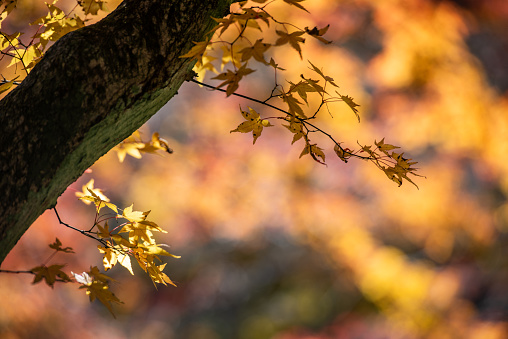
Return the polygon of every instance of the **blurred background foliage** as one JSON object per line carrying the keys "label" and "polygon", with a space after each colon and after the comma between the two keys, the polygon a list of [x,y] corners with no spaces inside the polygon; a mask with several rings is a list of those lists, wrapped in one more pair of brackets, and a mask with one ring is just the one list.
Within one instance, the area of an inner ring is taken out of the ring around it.
{"label": "blurred background foliage", "polygon": [[[328,168],[299,156],[301,146],[290,146],[291,134],[279,127],[267,129],[253,147],[251,136],[230,133],[242,120],[237,108],[240,100],[188,84],[141,130],[147,141],[154,130],[168,140],[175,153],[165,157],[147,155],[140,160],[130,158],[120,165],[115,153],[105,155],[59,199],[58,207],[63,220],[83,229],[93,224],[94,210],[77,201],[74,194],[91,178],[118,205],[133,205],[138,210],[151,210],[152,219],[169,232],[157,239],[171,245],[171,252],[183,257],[169,260],[166,271],[179,287],[160,287],[157,291],[148,278],[139,273],[133,277],[121,267],[108,271],[118,282],[111,288],[125,304],[115,309],[119,318],[115,321],[102,305],[89,303],[87,297],[72,284],[59,284],[53,289],[31,284],[32,276],[0,274],[0,337],[5,338],[243,338],[508,338],[508,203],[508,137],[508,3],[503,0],[314,0],[304,3],[310,14],[273,4],[270,13],[282,20],[296,23],[299,27],[332,25],[326,37],[334,42],[326,46],[307,38],[303,62],[294,50],[276,51],[272,57],[286,70],[285,77],[296,80],[307,67],[307,58],[333,77],[344,93],[353,96],[360,105],[361,125],[346,107],[335,106],[331,116],[323,113],[320,127],[352,146],[385,137],[387,143],[402,145],[405,152],[419,162],[420,172],[428,179],[416,178],[419,190],[408,184],[398,188],[373,166],[359,161],[341,162],[329,152]],[[65,246],[72,246],[78,254],[57,256],[51,263],[68,262],[68,271],[81,272],[102,261],[93,241],[59,225],[54,214],[49,210],[31,227],[5,261],[2,268],[29,269],[42,263],[51,252],[47,246],[58,236]],[[238,92],[263,99],[270,93],[274,75],[261,70],[251,75],[252,81],[241,86]],[[22,0],[12,30],[44,14],[43,1]],[[270,116],[271,112],[253,105],[263,115]]]}

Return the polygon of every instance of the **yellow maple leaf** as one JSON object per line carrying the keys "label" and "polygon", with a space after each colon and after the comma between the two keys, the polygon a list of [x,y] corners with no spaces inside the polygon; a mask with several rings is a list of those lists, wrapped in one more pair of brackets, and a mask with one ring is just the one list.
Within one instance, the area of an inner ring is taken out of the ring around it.
{"label": "yellow maple leaf", "polygon": [[[103,193],[101,189],[97,188],[94,188],[94,179],[92,178],[86,184],[82,186],[82,192],[76,192],[75,195],[79,198],[87,196],[89,197],[93,197],[93,195],[89,192],[91,191],[97,197],[103,201],[108,202],[110,201],[110,199],[106,197]],[[83,200],[83,202],[88,205],[92,202],[89,200]]]}
{"label": "yellow maple leaf", "polygon": [[374,141],[379,150],[387,155],[388,155],[388,151],[395,149],[400,148],[400,147],[388,144],[385,144],[384,141],[385,138],[384,138],[379,142]]}
{"label": "yellow maple leaf", "polygon": [[252,132],[253,134],[253,145],[261,134],[264,127],[274,126],[266,120],[261,119],[259,114],[252,108],[248,107],[250,111],[244,111],[240,109],[242,116],[247,120],[243,122],[235,129],[230,131],[230,133],[235,132],[247,133]]}
{"label": "yellow maple leaf", "polygon": [[246,67],[248,64],[244,64],[236,71],[227,70],[227,72],[221,73],[211,79],[225,80],[215,88],[220,88],[227,85],[226,94],[228,97],[232,94],[237,90],[239,86],[239,82],[241,81],[243,77],[255,71],[254,70]]}
{"label": "yellow maple leaf", "polygon": [[180,56],[180,58],[188,58],[200,60],[202,59],[202,57],[205,53],[209,43],[209,39],[208,38],[204,41],[200,42],[192,42],[196,45],[192,47],[190,51]]}
{"label": "yellow maple leaf", "polygon": [[126,207],[123,211],[122,215],[118,215],[132,222],[137,222],[144,221],[149,213],[151,212],[149,211],[144,212],[138,211],[133,211],[133,204],[129,205],[131,206]]}
{"label": "yellow maple leaf", "polygon": [[103,260],[103,264],[106,271],[110,269],[116,265],[116,263],[120,263],[124,267],[133,275],[134,275],[132,268],[131,261],[129,255],[118,248],[103,247],[99,245],[98,248],[100,252],[104,254]]}
{"label": "yellow maple leaf", "polygon": [[98,214],[103,207],[108,207],[116,213],[118,213],[118,209],[116,205],[112,203],[110,203],[108,198],[102,194],[102,191],[93,187],[94,182],[92,178],[87,184],[82,187],[83,192],[77,192],[75,193],[78,198],[86,204],[94,203]]}
{"label": "yellow maple leaf", "polygon": [[143,148],[139,149],[140,152],[150,153],[154,153],[161,150],[167,152],[168,154],[172,154],[173,150],[169,147],[168,143],[165,139],[161,138],[160,137],[158,132],[154,132],[152,135],[151,141],[146,143],[145,143]]}
{"label": "yellow maple leaf", "polygon": [[143,149],[145,147],[145,143],[132,142],[124,141],[115,147],[114,149],[117,153],[120,162],[123,162],[127,154],[137,159],[139,159],[142,157],[139,149]]}
{"label": "yellow maple leaf", "polygon": [[166,262],[165,264],[159,265],[152,265],[146,269],[155,286],[155,283],[160,283],[166,285],[168,283],[176,287],[176,284],[163,272],[162,272],[166,265]]}

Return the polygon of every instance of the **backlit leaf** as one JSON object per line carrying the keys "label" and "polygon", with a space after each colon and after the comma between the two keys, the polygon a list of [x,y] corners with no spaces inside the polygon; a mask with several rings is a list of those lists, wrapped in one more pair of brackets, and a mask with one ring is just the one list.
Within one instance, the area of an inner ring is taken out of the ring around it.
{"label": "backlit leaf", "polygon": [[301,31],[297,31],[289,34],[283,31],[276,30],[277,35],[279,35],[279,37],[276,42],[275,45],[279,46],[282,45],[289,43],[292,48],[296,50],[299,54],[301,59],[302,57],[302,51],[300,45],[300,44],[305,42],[305,39],[300,36],[306,32]]}
{"label": "backlit leaf", "polygon": [[241,61],[242,59],[242,62],[248,61],[250,58],[254,58],[255,60],[264,64],[269,64],[265,61],[264,57],[264,53],[271,47],[271,44],[265,43],[262,42],[262,39],[258,39],[254,44],[253,46],[244,48],[239,52],[242,56]]}

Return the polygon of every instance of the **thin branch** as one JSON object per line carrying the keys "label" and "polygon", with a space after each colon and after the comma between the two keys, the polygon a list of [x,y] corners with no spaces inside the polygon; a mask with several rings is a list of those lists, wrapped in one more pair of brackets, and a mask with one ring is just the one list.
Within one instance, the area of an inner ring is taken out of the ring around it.
{"label": "thin branch", "polygon": [[34,274],[35,276],[35,273],[31,271],[18,271],[20,270],[16,271],[10,270],[0,269],[0,273],[4,273],[19,274]]}
{"label": "thin branch", "polygon": [[[258,103],[269,107],[273,109],[277,110],[286,114],[290,114],[288,112],[282,109],[267,103],[260,100],[236,93],[234,93],[230,94],[239,97]],[[226,93],[226,90],[219,88],[217,88],[208,84],[206,84],[194,79],[189,80],[191,81],[202,86],[215,90]]]}
{"label": "thin branch", "polygon": [[68,224],[62,221],[56,209],[56,207],[53,207],[53,211],[54,210],[60,224],[61,224],[82,234],[101,243],[103,245],[107,247],[110,247],[104,240],[100,239],[97,238],[87,232],[87,231],[79,229]]}
{"label": "thin branch", "polygon": [[[320,128],[311,123],[307,121],[309,119],[301,118],[295,115],[295,118],[304,124],[310,126],[319,132],[326,136],[346,154],[352,157],[355,157],[364,160],[371,160],[371,157],[367,157],[361,156],[350,151],[346,151],[331,135]],[[257,99],[240,94],[236,93],[232,93],[232,95],[246,99],[266,106],[276,110],[282,112],[287,115],[290,115],[290,113],[282,109],[262,101]],[[209,85],[201,82],[192,78],[190,81],[205,87],[222,92],[226,93],[226,90]]]}

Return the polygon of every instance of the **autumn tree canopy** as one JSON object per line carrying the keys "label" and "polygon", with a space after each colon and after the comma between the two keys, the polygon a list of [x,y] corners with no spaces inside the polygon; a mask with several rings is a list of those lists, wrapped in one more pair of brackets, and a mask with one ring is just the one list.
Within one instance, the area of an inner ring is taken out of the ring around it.
{"label": "autumn tree canopy", "polygon": [[227,14],[231,0],[146,1],[142,0],[126,0],[106,18],[95,24],[70,33],[59,39],[21,84],[0,101],[0,140],[1,189],[4,193],[0,207],[0,212],[4,217],[0,223],[0,261],[4,258],[20,237],[43,211],[55,205],[57,197],[77,178],[101,156],[131,134],[175,95],[192,68],[191,59],[178,58],[189,50],[193,41],[202,41],[214,24],[212,17],[222,17]]}

